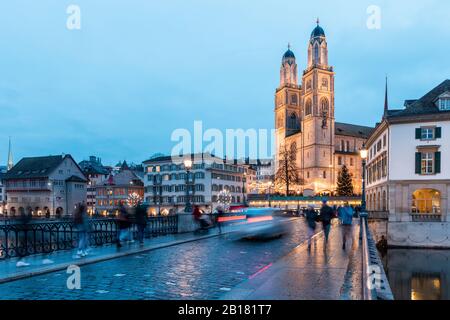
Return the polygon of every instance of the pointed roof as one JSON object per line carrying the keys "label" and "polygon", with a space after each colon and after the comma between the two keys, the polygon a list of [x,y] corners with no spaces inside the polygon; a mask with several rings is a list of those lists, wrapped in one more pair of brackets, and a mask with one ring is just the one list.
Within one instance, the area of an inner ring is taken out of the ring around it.
{"label": "pointed roof", "polygon": [[388,87],[387,76],[386,76],[385,92],[385,96],[384,111],[384,116],[383,114],[384,118],[388,113],[389,108],[388,103]]}
{"label": "pointed roof", "polygon": [[9,145],[8,154],[7,169],[8,171],[13,168],[14,165],[13,160],[11,145],[11,137],[9,137]]}
{"label": "pointed roof", "polygon": [[130,170],[130,168],[127,163],[126,160],[124,160],[120,168],[122,170]]}
{"label": "pointed roof", "polygon": [[450,92],[450,80],[447,79],[419,99],[415,100],[406,100],[405,103],[406,108],[401,110],[388,110],[388,118],[407,116],[414,116],[430,114],[440,114],[449,113],[449,111],[440,111],[436,104],[436,99],[442,94],[446,92]]}

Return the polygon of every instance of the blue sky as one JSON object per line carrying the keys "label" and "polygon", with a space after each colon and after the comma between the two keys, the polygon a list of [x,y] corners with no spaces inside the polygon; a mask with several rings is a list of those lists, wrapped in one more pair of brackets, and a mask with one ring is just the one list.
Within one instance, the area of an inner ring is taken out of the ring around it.
{"label": "blue sky", "polygon": [[[279,80],[280,60],[290,41],[300,70],[305,69],[307,41],[318,16],[327,35],[330,62],[336,69],[336,121],[373,125],[380,119],[383,106],[385,73],[389,75],[390,107],[401,107],[405,99],[418,98],[450,76],[449,51],[450,1],[363,1],[354,1],[178,0],[165,1],[137,0],[118,1],[107,0],[15,0],[0,2],[0,108],[3,121],[0,127],[0,163],[6,163],[8,136],[12,136],[15,161],[25,156],[71,153],[79,162],[91,155],[100,156],[105,164],[114,164],[121,159],[136,162],[143,161],[156,152],[169,153],[174,144],[169,138],[175,128],[193,128],[193,120],[203,120],[204,128],[273,128],[273,95]],[[67,7],[71,4],[79,5],[81,12],[81,30],[66,29]],[[381,30],[369,30],[366,26],[368,5],[378,5],[381,9]]]}

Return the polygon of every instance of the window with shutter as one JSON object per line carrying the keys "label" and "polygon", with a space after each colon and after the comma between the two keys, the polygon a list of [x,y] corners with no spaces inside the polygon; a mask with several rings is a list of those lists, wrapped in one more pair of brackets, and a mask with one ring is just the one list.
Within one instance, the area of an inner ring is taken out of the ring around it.
{"label": "window with shutter", "polygon": [[421,139],[421,128],[416,128],[415,131],[415,139]]}
{"label": "window with shutter", "polygon": [[421,159],[422,157],[420,152],[416,152],[415,161],[415,173],[417,174],[421,174]]}
{"label": "window with shutter", "polygon": [[441,171],[441,152],[435,152],[435,173],[440,173]]}
{"label": "window with shutter", "polygon": [[441,127],[436,127],[435,130],[435,138],[438,139],[436,138],[441,138],[442,134],[441,131],[442,131]]}

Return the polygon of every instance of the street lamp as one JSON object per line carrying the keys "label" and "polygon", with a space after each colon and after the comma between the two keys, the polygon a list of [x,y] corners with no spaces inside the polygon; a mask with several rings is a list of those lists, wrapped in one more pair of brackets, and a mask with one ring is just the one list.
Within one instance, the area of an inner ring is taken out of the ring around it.
{"label": "street lamp", "polygon": [[189,188],[189,179],[190,171],[192,167],[192,160],[188,159],[185,159],[184,162],[184,166],[186,170],[186,177],[185,181],[186,187],[186,201],[185,212],[187,213],[192,211],[190,199]]}
{"label": "street lamp", "polygon": [[244,207],[246,204],[246,199],[245,195],[246,191],[245,185],[247,178],[246,179],[247,174],[248,173],[244,172],[242,180],[242,187],[243,201]]}
{"label": "street lamp", "polygon": [[365,186],[366,168],[365,170],[366,164],[366,160],[368,155],[368,151],[365,147],[364,144],[360,150],[360,156],[362,160],[362,195],[361,208],[361,212],[365,212],[366,211]]}
{"label": "street lamp", "polygon": [[46,184],[49,184],[47,185],[53,189],[51,190],[52,196],[52,206],[53,216],[55,216],[55,201],[54,188],[54,184],[50,181]]}
{"label": "street lamp", "polygon": [[269,207],[271,207],[271,188],[273,184],[271,180],[268,184],[269,192],[268,198],[269,202]]}

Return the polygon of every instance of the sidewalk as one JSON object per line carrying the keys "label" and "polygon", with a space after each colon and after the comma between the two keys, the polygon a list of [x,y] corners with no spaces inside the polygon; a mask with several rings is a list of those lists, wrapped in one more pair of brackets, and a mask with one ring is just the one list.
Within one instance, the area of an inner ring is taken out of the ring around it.
{"label": "sidewalk", "polygon": [[338,225],[333,225],[327,246],[324,242],[323,232],[316,234],[310,252],[305,241],[286,256],[275,262],[264,267],[244,282],[220,298],[224,300],[326,300],[353,299],[360,289],[357,263],[353,263],[360,253],[359,248],[359,227],[354,221],[353,232],[353,241],[347,244],[347,250],[342,250],[342,228]]}
{"label": "sidewalk", "polygon": [[[75,265],[80,266],[108,260],[134,254],[166,247],[174,246],[180,244],[214,237],[219,235],[217,228],[209,230],[208,234],[202,235],[197,235],[193,233],[177,234],[157,237],[146,239],[142,246],[136,241],[129,244],[124,244],[122,248],[117,248],[115,244],[109,244],[97,247],[92,247],[89,253],[86,257],[76,258],[77,249],[58,251],[48,254],[37,254],[26,257],[26,261],[31,266],[20,267],[16,267],[18,258],[5,259],[0,261],[0,284],[11,281],[32,276],[65,269],[70,265]],[[234,226],[227,226],[222,229],[222,234],[229,233],[236,229]],[[52,263],[44,264],[44,259],[50,259]]]}

